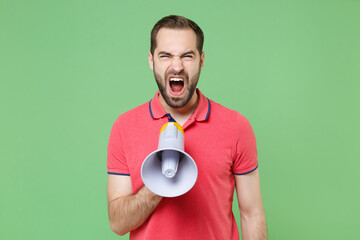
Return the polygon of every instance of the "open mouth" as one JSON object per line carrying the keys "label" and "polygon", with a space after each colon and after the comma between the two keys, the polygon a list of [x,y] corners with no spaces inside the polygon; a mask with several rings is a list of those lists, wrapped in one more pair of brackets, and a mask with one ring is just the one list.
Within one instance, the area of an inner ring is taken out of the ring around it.
{"label": "open mouth", "polygon": [[170,93],[175,96],[181,95],[184,91],[185,87],[184,79],[182,77],[176,76],[170,76],[169,79]]}

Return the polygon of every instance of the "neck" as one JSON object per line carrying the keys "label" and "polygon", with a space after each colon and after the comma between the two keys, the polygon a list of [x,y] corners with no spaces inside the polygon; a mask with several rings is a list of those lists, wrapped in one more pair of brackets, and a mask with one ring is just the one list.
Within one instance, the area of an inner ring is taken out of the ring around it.
{"label": "neck", "polygon": [[188,119],[196,109],[199,101],[199,97],[196,90],[193,95],[189,101],[184,107],[180,108],[173,108],[167,105],[161,94],[159,94],[159,101],[165,111],[166,112],[171,114],[171,115],[176,121],[178,124],[183,125]]}

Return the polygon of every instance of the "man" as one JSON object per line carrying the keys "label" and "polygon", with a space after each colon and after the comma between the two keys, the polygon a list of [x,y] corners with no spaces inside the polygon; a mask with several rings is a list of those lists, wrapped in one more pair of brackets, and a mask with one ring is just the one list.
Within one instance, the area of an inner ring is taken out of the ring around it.
{"label": "man", "polygon": [[[206,98],[196,87],[204,63],[203,34],[197,24],[181,16],[167,16],[156,23],[151,33],[151,49],[148,55],[150,67],[153,71],[159,90],[151,101],[121,115],[113,125],[108,146],[108,204],[110,227],[116,234],[123,235],[130,231],[130,239],[165,239],[169,240],[182,239],[206,240],[215,239],[227,240],[239,239],[238,229],[232,211],[233,190],[236,185],[240,213],[243,239],[267,239],[265,217],[261,198],[255,138],[249,122],[241,115]],[[185,150],[196,162],[198,169],[198,178],[193,188],[184,195],[173,198],[163,198],[153,193],[143,184],[140,174],[141,164],[148,154],[157,149],[159,130],[168,121],[175,121],[181,125],[185,133]]]}

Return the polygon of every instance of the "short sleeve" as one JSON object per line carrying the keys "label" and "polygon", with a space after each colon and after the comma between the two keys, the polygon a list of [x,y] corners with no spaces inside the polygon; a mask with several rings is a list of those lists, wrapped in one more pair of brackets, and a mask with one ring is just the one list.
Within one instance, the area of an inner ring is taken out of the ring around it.
{"label": "short sleeve", "polygon": [[237,135],[238,133],[236,147],[234,158],[234,161],[232,170],[234,174],[239,175],[243,175],[251,172],[257,169],[258,165],[257,156],[257,151],[255,135],[251,126],[249,122],[246,118],[239,114],[237,126],[238,128]]}
{"label": "short sleeve", "polygon": [[124,146],[122,140],[121,124],[118,118],[113,125],[111,130],[108,144],[107,165],[108,174],[123,175],[130,175],[126,159],[124,152]]}

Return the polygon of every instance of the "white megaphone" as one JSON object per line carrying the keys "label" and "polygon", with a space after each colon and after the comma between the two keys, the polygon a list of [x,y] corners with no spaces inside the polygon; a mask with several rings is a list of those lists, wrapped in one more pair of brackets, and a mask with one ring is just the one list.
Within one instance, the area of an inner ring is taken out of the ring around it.
{"label": "white megaphone", "polygon": [[141,168],[141,176],[144,183],[153,193],[165,197],[176,197],[184,194],[190,190],[194,185],[197,179],[198,172],[195,162],[190,155],[184,152],[184,132],[181,126],[175,122],[167,122],[160,130],[158,149],[147,156],[144,161]]}

